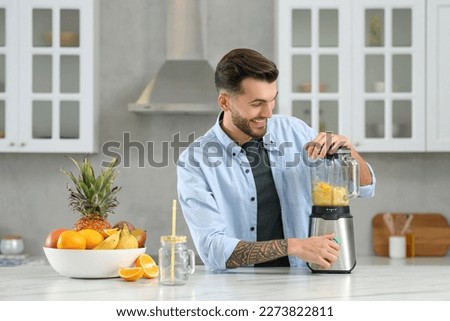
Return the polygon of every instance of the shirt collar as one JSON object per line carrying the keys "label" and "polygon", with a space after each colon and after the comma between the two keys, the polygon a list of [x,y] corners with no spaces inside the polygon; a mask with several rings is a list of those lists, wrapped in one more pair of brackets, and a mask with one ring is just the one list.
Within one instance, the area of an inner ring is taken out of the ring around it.
{"label": "shirt collar", "polygon": [[[228,136],[222,129],[220,124],[222,121],[224,113],[225,112],[221,111],[218,116],[215,124],[213,128],[214,133],[222,145],[229,147],[234,150],[235,148],[240,149],[242,148]],[[276,141],[274,135],[271,130],[271,119],[269,118],[267,122],[267,131],[263,138],[264,147],[269,150],[276,149]]]}

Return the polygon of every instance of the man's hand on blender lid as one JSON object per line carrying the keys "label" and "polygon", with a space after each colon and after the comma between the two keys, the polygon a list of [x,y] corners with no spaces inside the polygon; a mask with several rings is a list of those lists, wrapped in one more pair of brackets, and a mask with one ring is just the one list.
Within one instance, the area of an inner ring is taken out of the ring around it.
{"label": "man's hand on blender lid", "polygon": [[308,157],[313,158],[311,159],[324,158],[328,154],[334,154],[338,149],[342,147],[346,147],[352,150],[352,144],[350,140],[344,136],[330,133],[331,132],[320,132],[313,140],[305,145],[307,152]]}

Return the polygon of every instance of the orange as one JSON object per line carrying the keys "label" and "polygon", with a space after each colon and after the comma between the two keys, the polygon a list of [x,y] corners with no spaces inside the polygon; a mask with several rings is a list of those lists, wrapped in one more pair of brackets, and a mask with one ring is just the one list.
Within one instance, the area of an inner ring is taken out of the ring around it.
{"label": "orange", "polygon": [[103,235],[99,232],[95,230],[91,229],[84,229],[77,232],[86,238],[86,249],[91,249],[95,247],[103,241],[104,239]]}
{"label": "orange", "polygon": [[159,275],[159,269],[157,265],[152,265],[154,266],[149,266],[143,267],[144,272],[143,276],[146,278],[150,279],[155,278]]}
{"label": "orange", "polygon": [[137,267],[142,267],[144,270],[144,277],[149,278],[154,278],[158,276],[159,274],[159,269],[152,257],[150,255],[143,253],[145,254],[142,254],[137,258],[135,263]]}
{"label": "orange", "polygon": [[145,253],[144,254],[140,254],[138,258],[137,258],[135,262],[136,266],[141,267],[143,267],[147,265],[156,265],[156,264],[152,257],[149,255]]}
{"label": "orange", "polygon": [[69,229],[63,228],[59,228],[51,231],[48,235],[46,240],[44,244],[45,247],[53,248],[57,248],[57,242],[60,235],[60,234]]}
{"label": "orange", "polygon": [[59,237],[57,243],[57,248],[60,249],[86,249],[86,239],[84,236],[73,230],[69,230],[62,232]]}
{"label": "orange", "polygon": [[144,269],[141,267],[130,267],[126,268],[120,268],[118,272],[119,276],[127,281],[135,281],[141,278],[144,274]]}

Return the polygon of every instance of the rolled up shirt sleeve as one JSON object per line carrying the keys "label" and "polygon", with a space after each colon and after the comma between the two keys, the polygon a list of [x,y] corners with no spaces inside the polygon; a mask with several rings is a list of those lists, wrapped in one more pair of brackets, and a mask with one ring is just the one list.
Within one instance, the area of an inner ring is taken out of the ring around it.
{"label": "rolled up shirt sleeve", "polygon": [[187,159],[190,153],[185,153],[180,159],[177,169],[178,181],[177,186],[179,199],[182,209],[184,217],[189,227],[192,238],[200,257],[206,266],[211,270],[218,271],[226,269],[226,263],[240,239],[227,235],[227,221],[219,211],[212,189],[206,181],[201,166],[192,166],[192,160]]}
{"label": "rolled up shirt sleeve", "polygon": [[361,198],[370,198],[374,196],[375,194],[376,181],[376,177],[374,172],[373,169],[370,164],[366,163],[369,168],[371,176],[372,176],[372,184],[360,187],[359,196]]}

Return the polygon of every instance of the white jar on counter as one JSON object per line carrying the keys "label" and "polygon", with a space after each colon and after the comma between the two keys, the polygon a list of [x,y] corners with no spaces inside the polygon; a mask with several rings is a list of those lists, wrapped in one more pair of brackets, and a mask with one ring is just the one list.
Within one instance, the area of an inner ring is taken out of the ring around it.
{"label": "white jar on counter", "polygon": [[392,258],[405,258],[406,256],[406,240],[404,235],[397,235],[395,236],[390,236],[389,239],[389,257]]}
{"label": "white jar on counter", "polygon": [[0,251],[1,253],[6,255],[19,254],[23,252],[24,248],[24,242],[22,237],[17,235],[8,235],[4,237],[3,237],[0,242]]}

